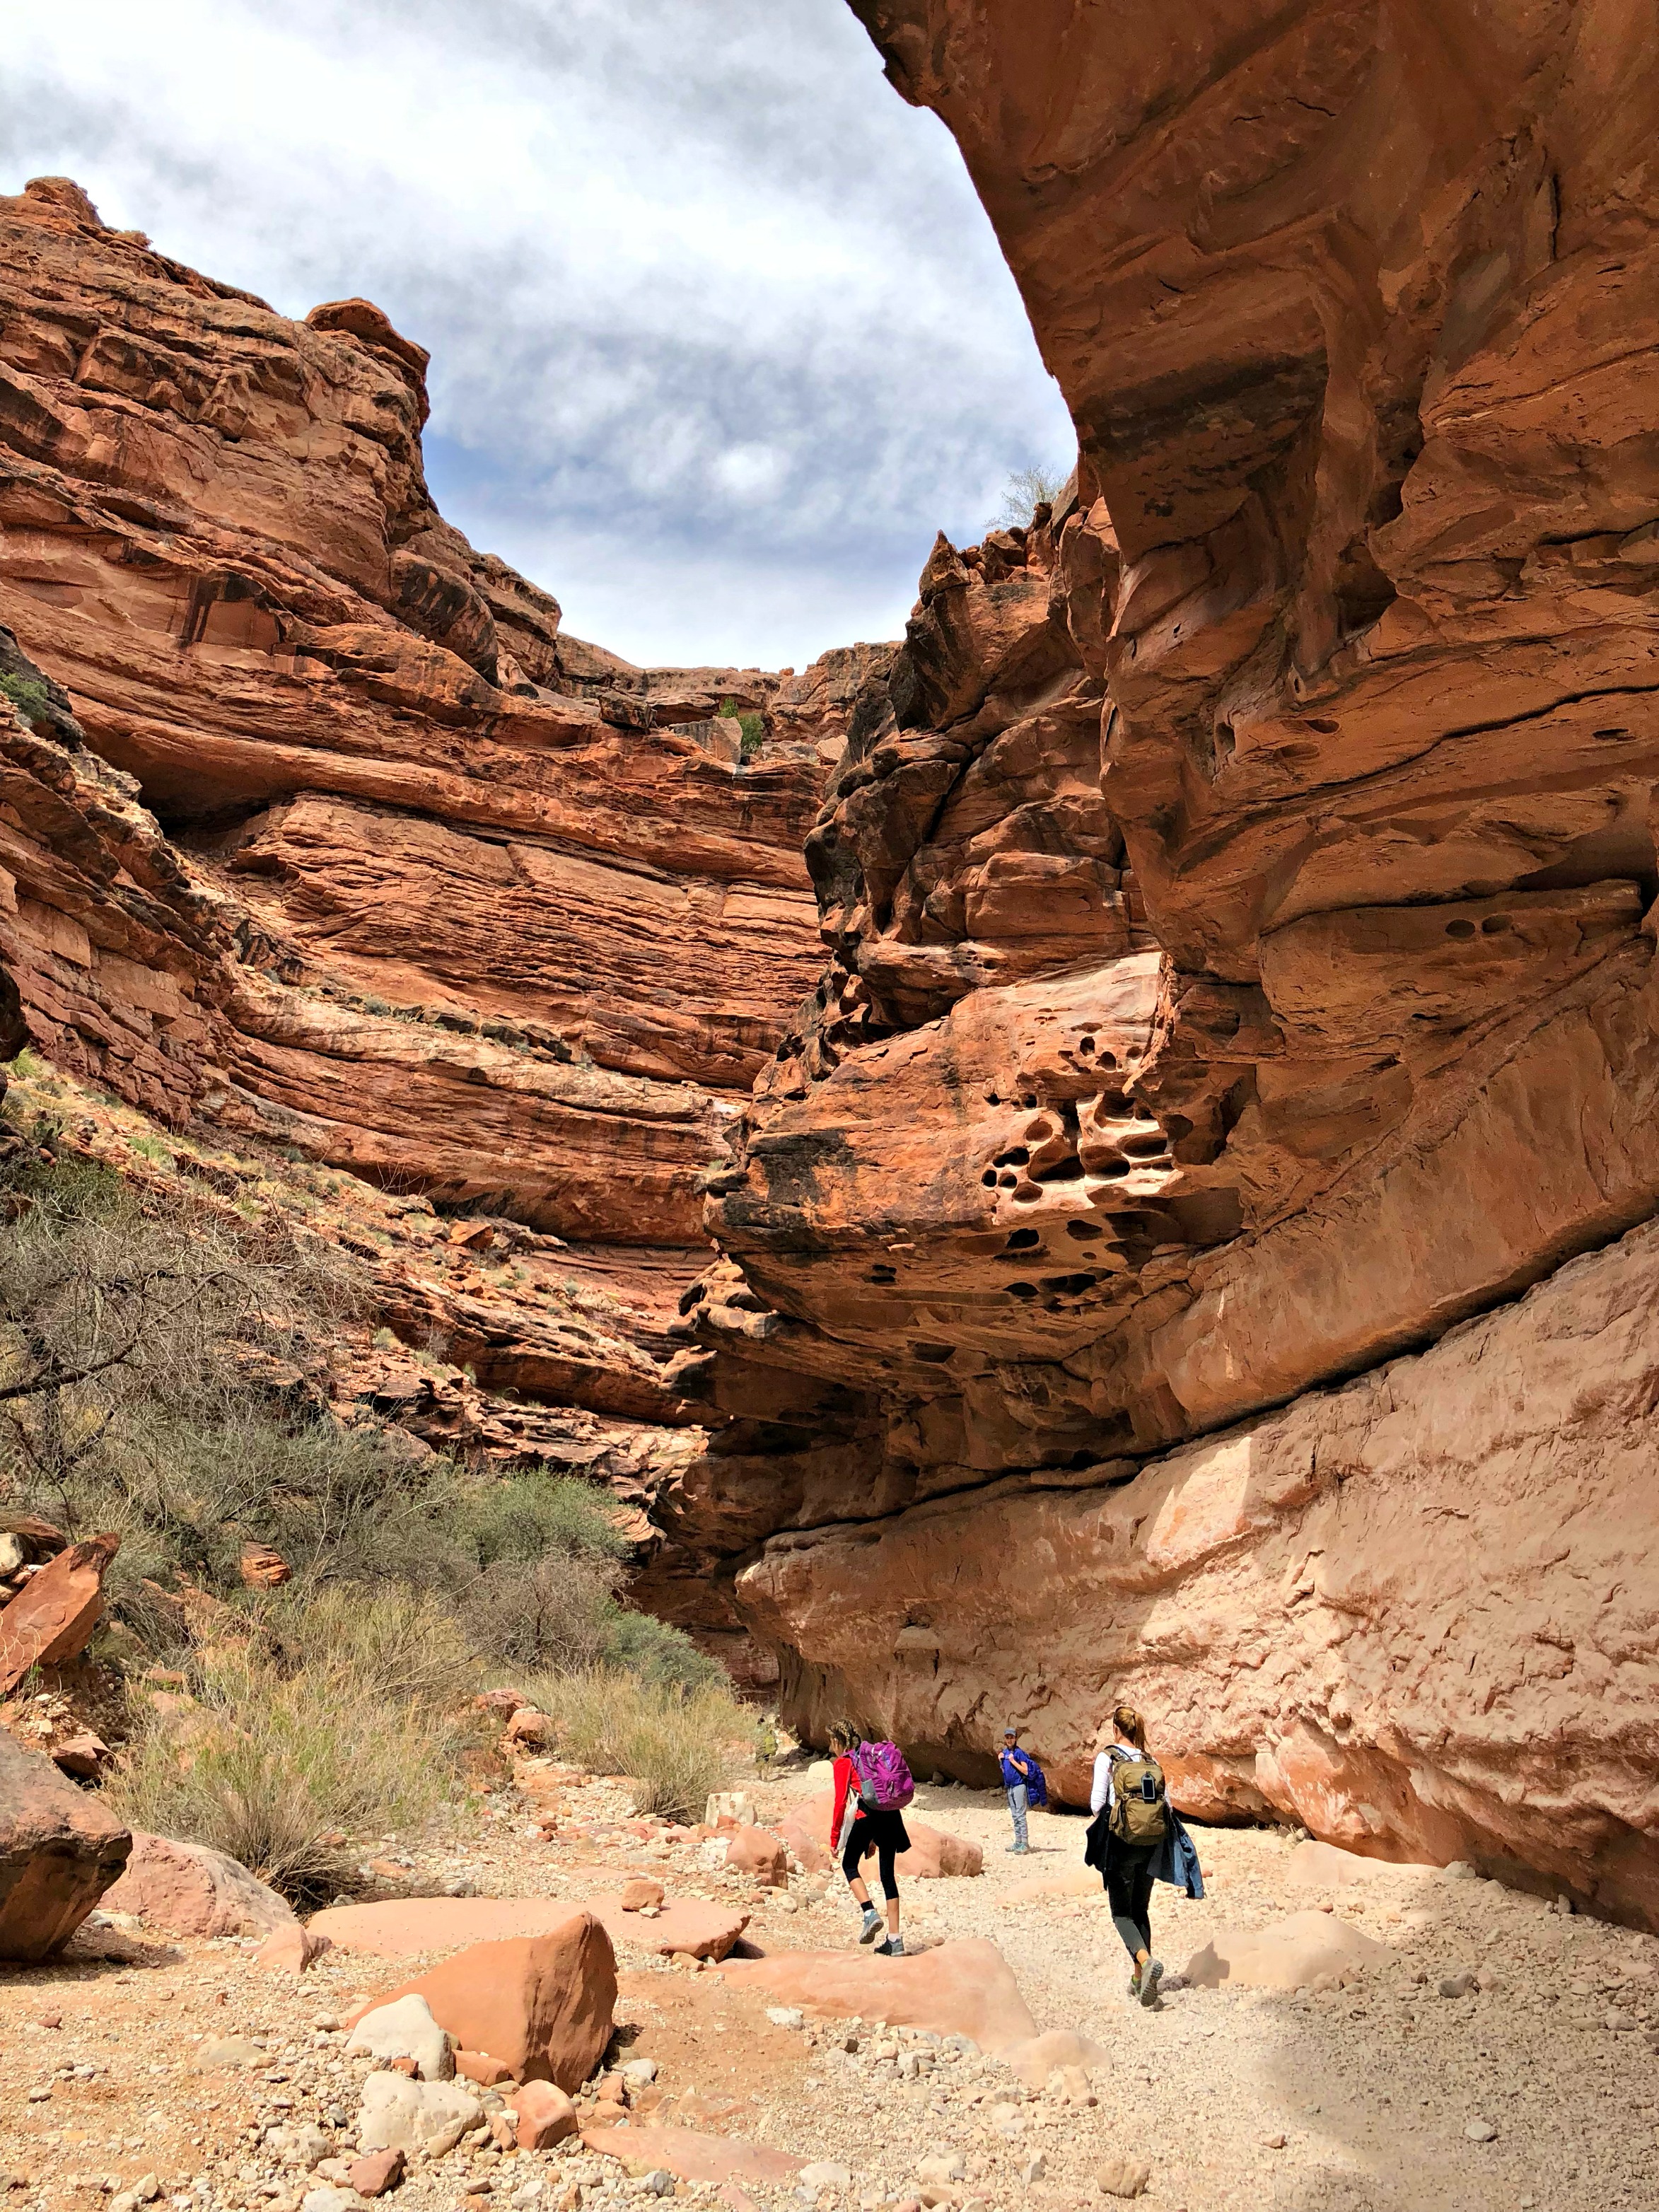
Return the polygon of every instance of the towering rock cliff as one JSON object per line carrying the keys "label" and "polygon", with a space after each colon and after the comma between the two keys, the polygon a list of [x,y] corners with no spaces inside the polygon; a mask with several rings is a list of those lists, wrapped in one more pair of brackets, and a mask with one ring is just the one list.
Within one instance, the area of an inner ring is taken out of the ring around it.
{"label": "towering rock cliff", "polygon": [[1654,1567],[1659,1353],[1650,1319],[1659,1174],[1659,1000],[1654,969],[1659,456],[1651,431],[1659,322],[1659,62],[1638,9],[1189,1],[1146,15],[994,0],[854,0],[903,97],[933,108],[958,139],[1079,428],[1079,470],[1059,505],[966,552],[939,541],[897,663],[866,689],[808,850],[831,965],[761,1083],[708,1211],[723,1258],[691,1307],[680,1381],[731,1419],[665,1500],[658,1602],[758,1634],[807,1722],[843,1701],[968,1772],[1014,1717],[1075,1794],[1092,1731],[1116,1690],[1142,1701],[1195,1809],[1277,1810],[1383,1855],[1463,1855],[1659,1923],[1659,1573]]}
{"label": "towering rock cliff", "polygon": [[[820,965],[802,844],[854,689],[891,651],[849,647],[794,678],[750,670],[642,670],[562,633],[557,603],[443,522],[421,471],[426,356],[361,299],[320,307],[300,324],[105,227],[76,185],[43,179],[0,209],[0,1053],[32,1041],[52,1062],[156,1117],[343,1170],[439,1212],[496,1218],[525,1287],[480,1279],[471,1252],[422,1237],[380,1286],[411,1345],[434,1334],[496,1388],[645,1425],[696,1419],[661,1380],[662,1329],[703,1256],[696,1181]],[[571,1327],[543,1293],[574,1282],[611,1304],[608,1325]],[[593,1440],[542,1435],[561,1463],[590,1464]]]}

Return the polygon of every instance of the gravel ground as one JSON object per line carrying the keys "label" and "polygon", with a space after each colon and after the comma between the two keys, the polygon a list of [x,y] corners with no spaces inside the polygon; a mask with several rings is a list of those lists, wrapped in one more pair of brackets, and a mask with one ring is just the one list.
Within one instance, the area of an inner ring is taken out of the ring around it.
{"label": "gravel ground", "polygon": [[[697,2203],[846,2212],[912,2201],[923,2157],[959,2154],[962,2175],[930,2191],[993,2212],[1113,2205],[1096,2178],[1115,2160],[1150,2166],[1147,2204],[1162,2212],[1593,2212],[1659,2204],[1659,1940],[1566,1914],[1491,1881],[1379,1866],[1337,1890],[1296,1885],[1287,1837],[1245,1829],[1199,1832],[1210,1895],[1200,1905],[1154,1894],[1156,1946],[1173,1974],[1219,1927],[1255,1928],[1323,1903],[1390,1950],[1389,1961],[1346,1988],[1311,1992],[1176,1988],[1153,2012],[1128,2002],[1124,1954],[1096,1896],[1013,1900],[1015,1885],[1072,1871],[1081,1858],[1083,1821],[1034,1814],[1030,1855],[1012,1857],[1001,1797],[956,1787],[919,1791],[916,1814],[983,1844],[984,1876],[908,1887],[905,1924],[912,1948],[958,1936],[991,1936],[1011,1962],[1039,2027],[1078,2027],[1111,2053],[1090,2079],[1029,2093],[1004,2065],[942,2037],[863,2022],[775,2026],[759,1994],[623,1947],[618,2019],[627,2056],[655,2057],[659,2075],[629,2118],[644,2160],[653,2120],[760,2142],[848,2169],[845,2186],[678,2186]],[[174,2212],[291,2212],[314,2180],[284,2162],[270,2129],[307,2121],[349,2151],[364,2061],[344,2059],[337,2023],[349,2006],[422,1965],[331,1953],[298,1983],[252,1967],[249,1944],[226,1940],[171,1944],[154,1968],[70,1960],[0,1971],[0,2205],[7,2212],[93,2212],[150,2176]],[[561,1830],[548,1842],[511,1795],[477,1807],[445,1835],[402,1842],[414,1879],[470,1882],[485,1894],[580,1896],[599,1865],[660,1871],[673,1894],[739,1900],[753,1915],[749,1936],[767,1950],[852,1947],[857,1920],[840,1880],[798,1879],[786,1895],[723,1875],[698,1847],[626,1828],[626,1787],[597,1780],[571,1784]],[[639,2176],[578,2146],[532,2154],[467,2147],[415,2171],[397,2197],[411,2211],[610,2212],[648,2193]],[[751,1788],[766,1815],[823,1785],[798,1773]],[[1468,1972],[1479,1991],[1443,1998],[1438,1983]],[[397,1850],[398,1838],[373,1838],[363,1855]]]}

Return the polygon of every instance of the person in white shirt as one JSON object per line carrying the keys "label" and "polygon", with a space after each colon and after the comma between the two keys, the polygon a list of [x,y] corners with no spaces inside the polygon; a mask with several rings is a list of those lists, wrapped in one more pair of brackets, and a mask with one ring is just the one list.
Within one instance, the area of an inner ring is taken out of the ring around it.
{"label": "person in white shirt", "polygon": [[[1111,1918],[1134,1964],[1128,1994],[1147,2008],[1156,2005],[1164,1967],[1152,1954],[1149,1913],[1157,1844],[1135,1845],[1113,1835],[1105,1865],[1105,1881]],[[1091,1799],[1091,1814],[1109,1813],[1118,1800],[1114,1769],[1125,1761],[1143,1762],[1147,1757],[1144,1724],[1139,1713],[1130,1706],[1120,1704],[1099,1741],[1101,1747],[1095,1760]]]}

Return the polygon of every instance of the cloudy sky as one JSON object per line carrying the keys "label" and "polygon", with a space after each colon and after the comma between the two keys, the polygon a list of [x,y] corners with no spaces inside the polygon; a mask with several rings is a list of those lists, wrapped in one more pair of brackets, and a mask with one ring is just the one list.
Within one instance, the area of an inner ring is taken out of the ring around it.
{"label": "cloudy sky", "polygon": [[112,225],[146,229],[161,248],[297,316],[325,299],[363,294],[434,353],[428,471],[441,507],[481,546],[501,552],[561,598],[568,627],[641,661],[802,665],[830,644],[897,635],[934,529],[977,538],[1014,468],[1070,465],[1070,428],[954,146],[937,120],[902,103],[842,0],[288,0],[280,10],[252,0],[76,0],[74,7],[21,9],[9,24],[0,129],[0,190],[43,173],[77,178]]}

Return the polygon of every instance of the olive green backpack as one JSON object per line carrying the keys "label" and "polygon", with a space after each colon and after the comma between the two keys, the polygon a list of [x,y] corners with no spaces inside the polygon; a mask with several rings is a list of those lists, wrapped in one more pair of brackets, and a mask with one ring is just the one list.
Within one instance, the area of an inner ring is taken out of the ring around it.
{"label": "olive green backpack", "polygon": [[1131,1846],[1154,1845],[1164,1841],[1170,1830],[1164,1776],[1158,1762],[1144,1753],[1133,1758],[1114,1758],[1112,1778],[1115,1795],[1108,1826],[1114,1839]]}

